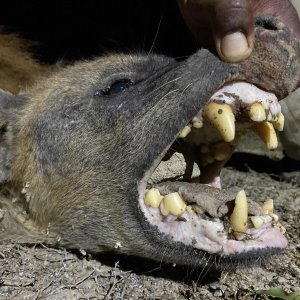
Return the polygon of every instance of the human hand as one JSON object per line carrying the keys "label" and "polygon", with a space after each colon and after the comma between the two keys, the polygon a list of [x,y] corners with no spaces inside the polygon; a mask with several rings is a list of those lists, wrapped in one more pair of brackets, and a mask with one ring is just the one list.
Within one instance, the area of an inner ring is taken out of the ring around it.
{"label": "human hand", "polygon": [[191,31],[202,46],[216,49],[221,59],[230,62],[239,62],[245,60],[251,53],[254,43],[254,33],[255,17],[259,15],[271,15],[276,17],[289,27],[295,36],[300,42],[300,24],[298,15],[295,9],[289,0],[178,0],[179,7],[186,22]]}

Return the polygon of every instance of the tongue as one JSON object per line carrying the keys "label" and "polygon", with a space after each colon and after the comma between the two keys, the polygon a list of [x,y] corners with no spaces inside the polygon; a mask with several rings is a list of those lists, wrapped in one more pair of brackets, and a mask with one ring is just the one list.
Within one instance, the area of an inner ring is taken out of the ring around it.
{"label": "tongue", "polygon": [[[162,195],[166,195],[174,192],[178,192],[184,199],[187,203],[192,204],[196,204],[198,205],[213,218],[219,218],[231,214],[232,211],[235,204],[235,200],[238,189],[237,191],[231,190],[217,189],[208,185],[199,184],[195,183],[179,182],[165,182],[154,185],[153,187],[158,189]],[[264,215],[260,205],[254,201],[248,200],[248,205],[249,215]]]}

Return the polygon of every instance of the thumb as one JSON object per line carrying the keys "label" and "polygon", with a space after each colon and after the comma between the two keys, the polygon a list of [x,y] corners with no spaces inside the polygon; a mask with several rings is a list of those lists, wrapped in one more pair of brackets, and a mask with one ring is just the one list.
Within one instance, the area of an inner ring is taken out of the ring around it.
{"label": "thumb", "polygon": [[254,42],[254,19],[253,10],[251,5],[251,1],[245,0],[227,0],[225,1],[218,1],[218,3],[215,7],[215,21],[213,25],[213,28],[215,44],[216,49],[221,59],[228,62],[239,62],[244,60],[249,57],[252,51]]}

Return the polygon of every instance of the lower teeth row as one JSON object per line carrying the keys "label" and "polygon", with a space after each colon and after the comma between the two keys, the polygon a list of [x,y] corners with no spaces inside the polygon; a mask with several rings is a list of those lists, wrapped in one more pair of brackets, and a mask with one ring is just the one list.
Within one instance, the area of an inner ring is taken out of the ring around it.
{"label": "lower teeth row", "polygon": [[[285,229],[279,222],[279,217],[273,211],[273,200],[269,199],[263,203],[261,207],[264,215],[258,216],[248,216],[248,204],[245,192],[242,190],[237,195],[235,201],[235,206],[229,220],[230,224],[229,231],[233,236],[238,237],[246,233],[248,229],[248,221],[250,218],[251,223],[255,229],[260,229],[263,225],[273,223],[273,225],[279,228],[282,234],[285,234]],[[163,196],[157,188],[152,188],[145,191],[144,202],[145,204],[150,207],[159,209],[160,213],[164,218],[170,215],[180,218],[186,211],[190,216],[197,215],[202,215],[206,212],[203,208],[196,204],[188,205],[178,192],[174,192]]]}

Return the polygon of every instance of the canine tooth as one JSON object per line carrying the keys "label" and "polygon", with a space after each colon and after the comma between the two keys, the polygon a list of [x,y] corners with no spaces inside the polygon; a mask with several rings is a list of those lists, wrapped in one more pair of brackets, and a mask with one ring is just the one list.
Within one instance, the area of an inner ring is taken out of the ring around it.
{"label": "canine tooth", "polygon": [[193,122],[192,125],[193,127],[199,129],[203,127],[203,122],[201,121],[195,121],[197,122]]}
{"label": "canine tooth", "polygon": [[279,131],[283,131],[284,127],[285,118],[283,114],[281,113],[280,112],[277,116],[277,120],[274,122],[273,123],[274,128]]}
{"label": "canine tooth", "polygon": [[266,145],[269,150],[273,150],[277,148],[278,146],[278,141],[277,136],[275,130],[273,126],[270,122],[265,121],[254,125],[252,128],[255,133],[261,138]]}
{"label": "canine tooth", "polygon": [[264,223],[263,218],[262,220],[261,216],[251,216],[250,218],[252,223],[254,226],[254,228],[259,229]]}
{"label": "canine tooth", "polygon": [[152,207],[153,208],[158,208],[160,204],[163,197],[160,194],[159,190],[155,188],[152,188],[146,192],[145,195],[144,203],[147,205]]}
{"label": "canine tooth", "polygon": [[167,216],[170,213],[175,216],[179,216],[186,211],[186,204],[179,194],[178,192],[174,192],[167,195],[163,198],[161,203],[160,204],[160,209],[161,213],[163,216]]}
{"label": "canine tooth", "polygon": [[191,127],[189,126],[185,126],[180,133],[179,132],[178,138],[185,138],[191,131]]}
{"label": "canine tooth", "polygon": [[263,210],[264,214],[269,215],[269,214],[273,214],[274,210],[274,206],[273,201],[272,199],[269,199],[265,201],[261,206],[262,210]]}
{"label": "canine tooth", "polygon": [[249,109],[248,114],[251,120],[255,122],[260,122],[266,120],[266,113],[264,108],[261,103],[256,102],[251,105]]}
{"label": "canine tooth", "polygon": [[235,119],[231,106],[225,103],[221,104],[214,102],[210,102],[205,106],[204,111],[204,115],[206,119],[210,122],[213,127],[217,129],[223,138],[226,142],[230,142],[234,140],[235,136]]}
{"label": "canine tooth", "polygon": [[235,201],[235,206],[232,213],[230,217],[230,225],[234,235],[237,237],[241,235],[247,231],[248,226],[248,204],[246,195],[244,190],[240,190],[242,191],[238,192]]}
{"label": "canine tooth", "polygon": [[223,161],[229,158],[231,153],[231,148],[230,144],[221,142],[223,143],[218,143],[213,146],[214,159],[218,161]]}

